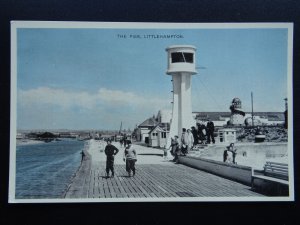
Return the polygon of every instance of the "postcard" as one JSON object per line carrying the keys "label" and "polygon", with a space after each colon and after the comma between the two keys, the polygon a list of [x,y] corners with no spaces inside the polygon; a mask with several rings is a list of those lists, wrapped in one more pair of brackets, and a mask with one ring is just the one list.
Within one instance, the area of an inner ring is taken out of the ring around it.
{"label": "postcard", "polygon": [[293,97],[292,93],[293,31],[293,23],[147,23],[11,21],[11,112],[9,203],[118,202],[213,202],[294,201],[293,142]]}

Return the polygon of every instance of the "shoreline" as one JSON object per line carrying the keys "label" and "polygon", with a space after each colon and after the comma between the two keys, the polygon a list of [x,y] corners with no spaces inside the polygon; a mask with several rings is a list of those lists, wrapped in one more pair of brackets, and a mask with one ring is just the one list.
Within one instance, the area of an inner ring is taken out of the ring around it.
{"label": "shoreline", "polygon": [[87,141],[84,146],[83,152],[84,154],[83,159],[75,173],[71,177],[66,189],[62,194],[62,198],[81,198],[83,193],[79,191],[83,190],[75,187],[80,187],[84,185],[85,178],[87,177],[86,175],[90,173],[92,162],[91,156],[89,153],[90,143],[91,142]]}

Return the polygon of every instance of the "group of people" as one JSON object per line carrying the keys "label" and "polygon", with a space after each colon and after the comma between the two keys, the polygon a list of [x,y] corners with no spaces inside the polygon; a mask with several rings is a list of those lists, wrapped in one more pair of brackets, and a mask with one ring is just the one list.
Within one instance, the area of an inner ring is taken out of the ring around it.
{"label": "group of people", "polygon": [[179,138],[177,135],[172,138],[171,139],[171,153],[174,157],[173,161],[177,161],[178,157],[178,155],[182,154],[185,155],[189,153],[189,152],[195,145],[200,144],[206,144],[204,143],[210,144],[212,141],[213,145],[215,143],[214,134],[214,123],[210,120],[208,120],[207,125],[199,123],[196,124],[197,128],[193,126],[189,129],[183,128],[182,130],[182,134],[180,140],[180,145],[178,139]]}
{"label": "group of people", "polygon": [[[125,151],[124,149],[123,159],[126,163],[126,170],[128,174],[129,178],[131,175],[131,171],[133,176],[135,175],[135,171],[136,171],[135,167],[135,163],[137,160],[137,156],[136,151],[133,146],[132,148],[132,144],[131,140],[126,140]],[[111,144],[111,140],[108,140],[104,151],[106,155],[106,176],[108,179],[110,170],[111,172],[111,177],[114,177],[115,173],[114,172],[114,161],[115,155],[117,155],[119,151],[119,149],[115,147],[115,146]]]}
{"label": "group of people", "polygon": [[197,128],[193,127],[192,128],[191,127],[194,138],[194,143],[195,145],[200,143],[201,144],[206,144],[204,143],[210,144],[212,141],[213,145],[215,142],[214,135],[214,131],[215,129],[213,121],[209,120],[208,121],[206,125],[202,123],[198,123],[196,124]]}
{"label": "group of people", "polygon": [[127,144],[127,136],[125,135],[121,137],[123,138],[120,139],[120,145],[122,148],[123,144],[125,148]]}
{"label": "group of people", "polygon": [[176,134],[173,139],[172,137],[171,140],[171,144],[169,149],[171,148],[170,154],[174,157],[173,161],[177,161],[178,157],[178,155],[182,154],[185,155],[189,153],[189,152],[195,144],[195,141],[194,136],[191,130],[189,129],[183,128],[182,131],[181,139],[180,140],[180,145],[178,139],[179,138]]}

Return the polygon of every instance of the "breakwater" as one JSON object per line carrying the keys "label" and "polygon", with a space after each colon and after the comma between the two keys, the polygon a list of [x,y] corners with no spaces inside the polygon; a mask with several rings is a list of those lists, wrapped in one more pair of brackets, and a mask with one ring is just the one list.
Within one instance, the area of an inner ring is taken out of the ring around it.
{"label": "breakwater", "polygon": [[85,148],[83,152],[83,154],[84,154],[82,159],[81,164],[77,171],[72,178],[70,183],[65,191],[62,196],[64,198],[83,198],[88,197],[88,191],[89,183],[88,185],[89,180],[88,180],[90,172],[91,172],[91,156],[88,152],[88,148]]}

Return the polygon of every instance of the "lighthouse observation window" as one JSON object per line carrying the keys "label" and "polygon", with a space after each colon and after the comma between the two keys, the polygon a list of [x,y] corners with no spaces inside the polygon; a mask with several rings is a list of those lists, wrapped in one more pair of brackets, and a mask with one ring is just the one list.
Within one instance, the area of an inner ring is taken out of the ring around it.
{"label": "lighthouse observation window", "polygon": [[182,62],[193,63],[193,53],[179,52],[173,52],[175,53],[171,53],[172,63],[178,63]]}

